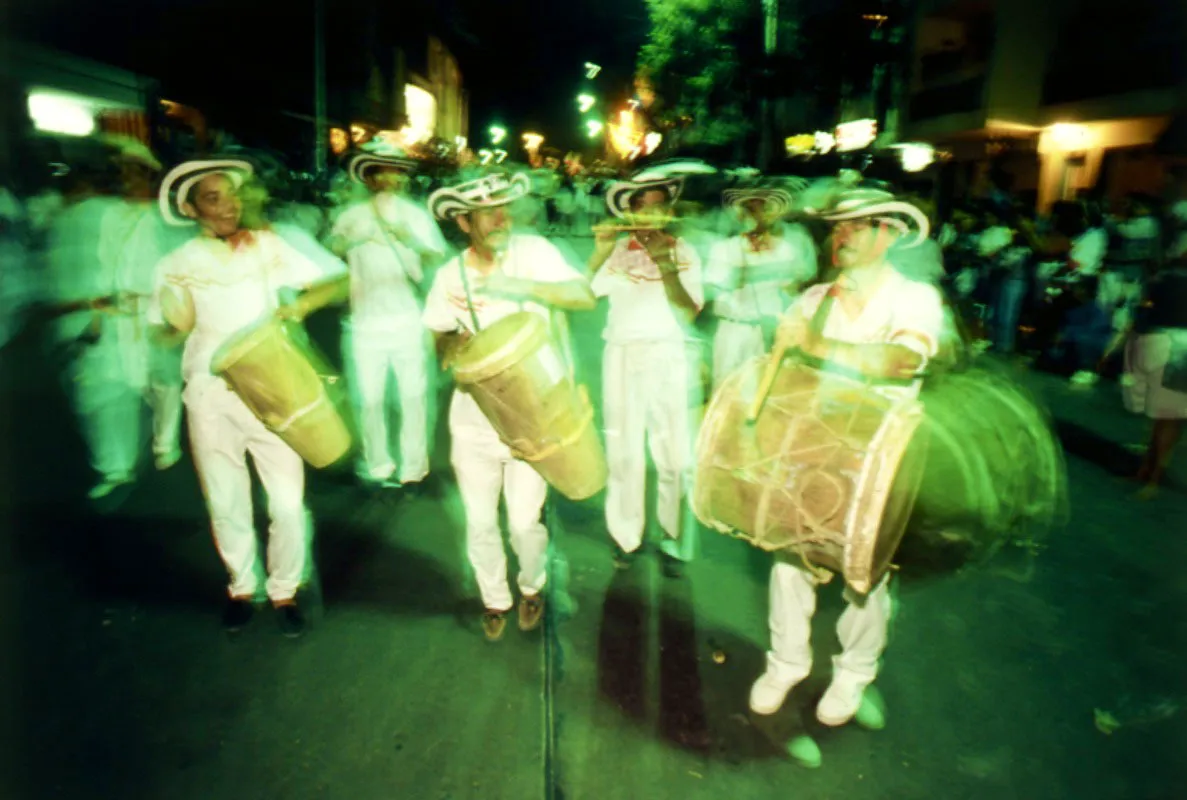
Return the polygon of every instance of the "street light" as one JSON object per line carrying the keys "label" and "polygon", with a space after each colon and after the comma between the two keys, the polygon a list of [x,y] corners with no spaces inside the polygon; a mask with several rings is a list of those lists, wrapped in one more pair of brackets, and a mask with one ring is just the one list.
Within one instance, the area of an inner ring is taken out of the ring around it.
{"label": "street light", "polygon": [[492,145],[498,145],[506,138],[507,134],[506,129],[499,125],[492,125],[489,130]]}
{"label": "street light", "polygon": [[578,96],[577,99],[579,110],[583,114],[587,112],[592,108],[596,101],[595,97],[589,94],[583,93]]}

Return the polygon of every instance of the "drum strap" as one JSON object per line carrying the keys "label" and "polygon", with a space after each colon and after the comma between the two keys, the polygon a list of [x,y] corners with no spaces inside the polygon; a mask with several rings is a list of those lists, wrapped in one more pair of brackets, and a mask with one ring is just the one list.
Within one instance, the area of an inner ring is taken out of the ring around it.
{"label": "drum strap", "polygon": [[465,251],[458,258],[459,267],[468,310],[469,310],[475,334],[481,331],[481,327],[474,306],[469,281],[467,275],[467,267],[465,261]]}

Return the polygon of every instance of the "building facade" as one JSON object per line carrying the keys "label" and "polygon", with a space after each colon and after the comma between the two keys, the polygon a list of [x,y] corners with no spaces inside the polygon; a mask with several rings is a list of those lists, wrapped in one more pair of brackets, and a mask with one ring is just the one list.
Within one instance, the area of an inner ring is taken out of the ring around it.
{"label": "building facade", "polygon": [[929,142],[950,153],[956,191],[968,190],[992,165],[1011,177],[1015,193],[1033,197],[1039,210],[1089,191],[1112,197],[1131,191],[1158,193],[1169,154],[1159,149],[1160,139],[1187,107],[1187,64],[1181,43],[1187,40],[1187,4],[1147,0],[1131,0],[1124,5],[1096,0],[921,0],[913,25],[913,54],[906,100],[903,138]]}

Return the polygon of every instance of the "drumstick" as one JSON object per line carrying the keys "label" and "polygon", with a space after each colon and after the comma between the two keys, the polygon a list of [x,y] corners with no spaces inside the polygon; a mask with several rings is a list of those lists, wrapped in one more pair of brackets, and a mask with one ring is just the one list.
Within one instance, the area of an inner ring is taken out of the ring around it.
{"label": "drumstick", "polygon": [[754,424],[761,411],[766,398],[772,387],[787,349],[787,346],[780,346],[772,350],[747,418],[748,424]]}

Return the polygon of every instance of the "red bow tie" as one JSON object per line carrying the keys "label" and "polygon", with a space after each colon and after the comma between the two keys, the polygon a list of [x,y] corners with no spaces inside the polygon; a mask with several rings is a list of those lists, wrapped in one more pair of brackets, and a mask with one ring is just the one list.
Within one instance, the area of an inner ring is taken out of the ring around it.
{"label": "red bow tie", "polygon": [[255,243],[255,238],[254,233],[250,230],[242,229],[226,237],[221,237],[221,240],[230,246],[233,250],[237,251],[243,248],[248,247]]}

